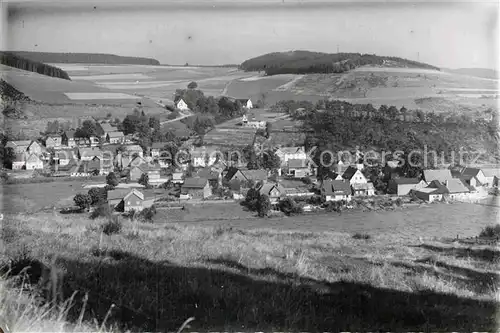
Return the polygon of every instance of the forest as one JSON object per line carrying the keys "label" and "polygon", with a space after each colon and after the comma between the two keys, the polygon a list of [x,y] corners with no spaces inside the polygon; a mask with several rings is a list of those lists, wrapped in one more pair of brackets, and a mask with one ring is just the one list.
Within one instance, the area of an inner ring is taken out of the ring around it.
{"label": "forest", "polygon": [[0,63],[4,65],[24,70],[38,73],[44,75],[52,77],[70,80],[69,75],[63,70],[54,66],[48,65],[43,63],[36,60],[25,58],[17,54],[18,53],[0,51]]}
{"label": "forest", "polygon": [[287,74],[331,73],[342,73],[361,66],[366,65],[383,66],[430,69],[435,70],[440,70],[439,68],[431,65],[397,57],[378,56],[373,54],[347,53],[337,53],[333,54],[304,51],[293,51],[291,52],[279,52],[267,54],[247,60],[240,65],[240,68],[246,71],[264,71],[266,75]]}
{"label": "forest", "polygon": [[21,57],[29,59],[33,61],[45,63],[81,63],[104,64],[128,64],[151,65],[160,65],[159,61],[151,58],[133,57],[120,56],[111,54],[80,53],[63,53],[41,52],[15,51],[13,53]]}
{"label": "forest", "polygon": [[318,147],[318,152],[325,150],[339,151],[357,146],[362,150],[389,151],[400,151],[421,150],[426,147],[427,151],[437,151],[440,159],[442,153],[446,161],[450,161],[454,153],[456,157],[461,150],[473,153],[481,152],[484,159],[499,161],[498,144],[499,123],[496,113],[490,122],[480,118],[475,119],[465,114],[459,115],[447,115],[430,112],[426,113],[420,110],[408,110],[403,107],[399,109],[393,106],[381,105],[378,109],[370,104],[352,104],[344,101],[334,100],[332,101],[321,101],[316,104],[305,101],[281,101],[273,107],[273,111],[288,112],[294,119],[302,121],[303,131],[309,133],[305,141],[305,145],[308,149],[314,146]]}

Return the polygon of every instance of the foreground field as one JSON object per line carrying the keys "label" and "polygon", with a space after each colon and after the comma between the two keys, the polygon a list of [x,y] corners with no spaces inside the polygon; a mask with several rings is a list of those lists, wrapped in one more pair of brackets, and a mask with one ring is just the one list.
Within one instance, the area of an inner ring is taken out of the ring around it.
{"label": "foreground field", "polygon": [[100,229],[105,221],[71,217],[29,215],[4,218],[4,238],[6,250],[2,258],[16,258],[21,254],[48,265],[53,262],[53,270],[58,272],[58,285],[65,298],[78,291],[68,315],[70,320],[78,320],[84,294],[88,295],[84,319],[96,317],[101,323],[111,307],[106,323],[137,331],[175,330],[189,317],[196,318],[191,324],[191,330],[275,330],[338,331],[383,330],[459,330],[496,331],[496,312],[498,308],[499,252],[495,248],[469,247],[438,241],[422,243],[417,240],[403,240],[393,235],[359,237],[337,232],[291,232],[268,229],[245,230],[234,228],[139,224],[123,221],[123,229],[116,234],[106,236]]}

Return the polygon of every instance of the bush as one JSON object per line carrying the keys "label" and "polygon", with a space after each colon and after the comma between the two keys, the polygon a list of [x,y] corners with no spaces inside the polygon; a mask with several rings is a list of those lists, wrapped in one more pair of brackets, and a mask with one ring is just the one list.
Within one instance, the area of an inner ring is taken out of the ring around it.
{"label": "bush", "polygon": [[108,204],[105,203],[100,205],[95,209],[94,209],[90,215],[90,218],[93,219],[100,217],[110,218],[112,215],[111,209],[110,208]]}
{"label": "bush", "polygon": [[114,216],[115,217],[110,217],[108,221],[104,224],[102,226],[102,231],[107,235],[117,234],[121,232],[122,228],[122,224],[119,220],[118,217]]}
{"label": "bush", "polygon": [[314,205],[321,205],[323,203],[323,199],[321,195],[314,195],[314,196],[307,198],[306,202],[309,204]]}
{"label": "bush", "polygon": [[303,183],[307,185],[313,184],[312,183],[312,181],[310,177],[309,176],[305,176],[307,177],[302,178]]}
{"label": "bush", "polygon": [[371,238],[372,237],[368,234],[358,233],[356,233],[351,237],[355,239],[360,239],[367,240]]}
{"label": "bush", "polygon": [[500,237],[500,224],[496,224],[498,225],[491,226],[487,226],[480,232],[479,237]]}
{"label": "bush", "polygon": [[152,222],[153,219],[156,214],[156,209],[154,205],[149,208],[144,208],[139,214],[140,217],[145,221]]}
{"label": "bush", "polygon": [[295,202],[295,200],[288,197],[281,201],[280,200],[279,206],[280,210],[288,216],[296,214],[300,214],[303,213],[303,208]]}

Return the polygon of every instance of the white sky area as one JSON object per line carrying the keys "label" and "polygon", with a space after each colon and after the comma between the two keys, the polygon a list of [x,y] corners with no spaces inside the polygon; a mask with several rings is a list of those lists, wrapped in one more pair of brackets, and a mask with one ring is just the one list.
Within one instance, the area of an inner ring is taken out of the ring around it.
{"label": "white sky area", "polygon": [[368,1],[349,3],[330,1],[282,0],[278,1],[262,0],[239,2],[204,0],[188,1],[174,0],[152,3],[125,1],[80,1],[70,0],[65,2],[17,1],[2,6],[2,49],[31,51],[109,53],[121,55],[151,57],[165,64],[219,64],[240,63],[249,58],[270,52],[296,50],[336,52],[338,46],[341,52],[355,52],[402,57],[417,60],[441,67],[456,68],[467,67],[498,68],[499,6],[497,1],[486,2],[456,1],[410,3],[406,2],[382,2]]}

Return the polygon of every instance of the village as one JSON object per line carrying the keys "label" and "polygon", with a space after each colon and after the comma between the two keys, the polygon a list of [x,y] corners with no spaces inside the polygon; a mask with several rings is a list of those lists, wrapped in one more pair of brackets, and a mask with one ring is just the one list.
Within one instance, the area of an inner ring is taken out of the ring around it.
{"label": "village", "polygon": [[[114,213],[139,211],[170,202],[169,206],[202,203],[218,203],[240,201],[251,209],[259,211],[259,216],[266,216],[275,211],[282,211],[288,214],[314,211],[329,208],[338,211],[344,208],[352,208],[351,200],[379,198],[389,202],[404,199],[411,201],[430,202],[453,201],[476,202],[488,196],[491,189],[498,186],[499,173],[497,169],[485,167],[452,167],[436,170],[424,170],[419,177],[407,178],[399,170],[398,160],[388,160],[374,172],[363,159],[363,154],[358,150],[353,150],[354,161],[343,161],[341,157],[330,167],[328,172],[319,176],[304,146],[281,146],[268,148],[267,152],[275,161],[265,168],[252,167],[242,155],[235,159],[226,151],[216,146],[195,146],[193,139],[188,136],[176,141],[180,145],[172,150],[172,142],[154,142],[145,147],[138,144],[138,137],[136,133],[125,134],[117,128],[117,120],[102,119],[95,122],[98,135],[86,136],[78,135],[78,129],[49,134],[33,140],[8,141],[4,147],[13,149],[15,155],[11,168],[7,175],[8,179],[81,179],[83,189],[99,188],[106,193],[96,198],[75,198],[75,204],[83,207],[101,205],[106,202]],[[238,126],[263,131],[268,122],[248,115],[253,107],[251,99],[238,100],[247,112],[238,120]],[[176,110],[183,112],[189,111],[188,105],[180,98],[175,103]],[[385,182],[385,187],[376,189],[373,182]],[[260,197],[265,198],[266,203],[256,203]],[[258,148],[258,142],[253,138],[254,148]],[[150,191],[156,188],[165,192]]]}

